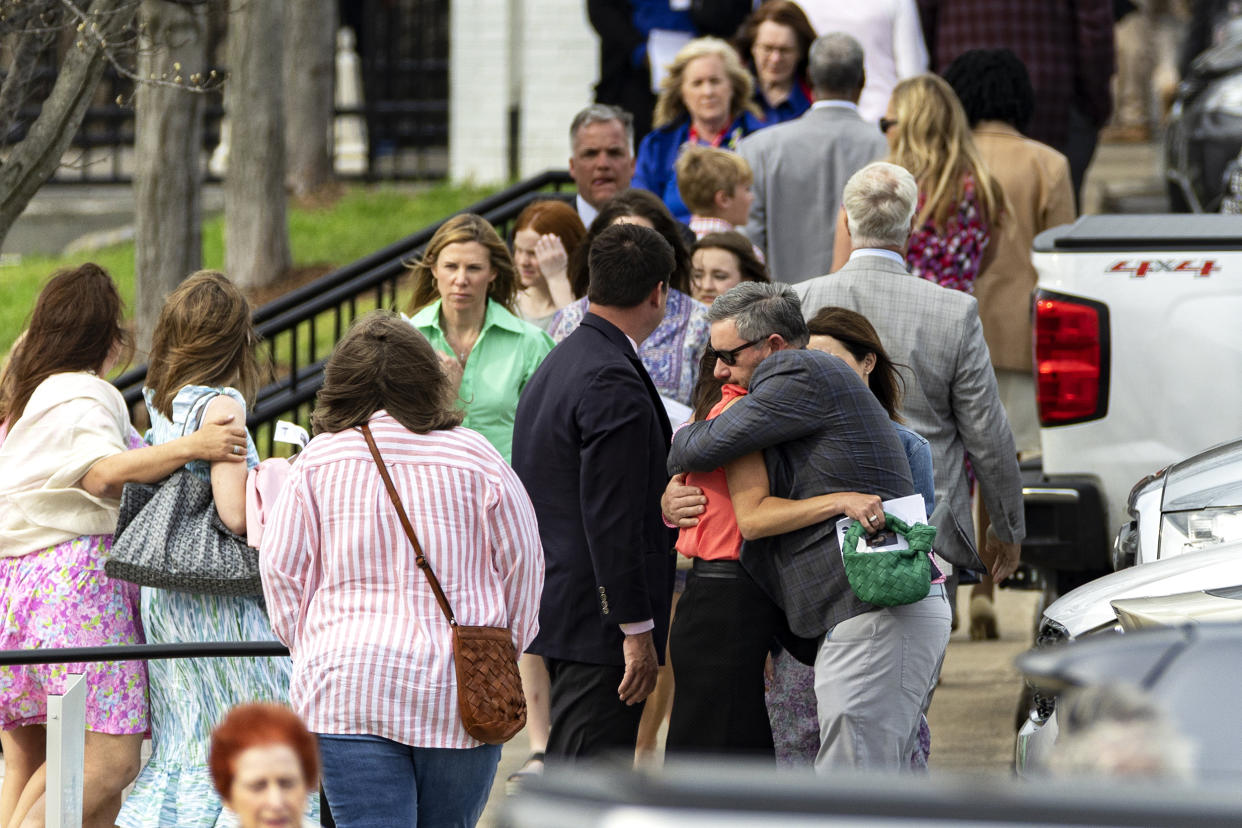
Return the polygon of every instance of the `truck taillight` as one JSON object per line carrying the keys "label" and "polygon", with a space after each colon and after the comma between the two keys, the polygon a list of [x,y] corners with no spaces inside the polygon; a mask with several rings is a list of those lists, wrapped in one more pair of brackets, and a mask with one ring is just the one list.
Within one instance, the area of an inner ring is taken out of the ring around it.
{"label": "truck taillight", "polygon": [[1037,402],[1041,426],[1063,425],[1101,418],[1106,415],[1108,396],[1108,314],[1106,306],[1098,302],[1037,289],[1034,308],[1034,364],[1037,386]]}

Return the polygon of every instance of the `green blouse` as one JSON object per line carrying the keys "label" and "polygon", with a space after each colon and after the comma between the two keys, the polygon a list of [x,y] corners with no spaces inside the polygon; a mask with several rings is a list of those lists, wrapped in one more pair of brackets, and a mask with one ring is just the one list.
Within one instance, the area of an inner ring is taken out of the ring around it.
{"label": "green blouse", "polygon": [[[511,461],[513,423],[519,396],[523,388],[555,343],[545,331],[518,318],[489,298],[482,329],[464,366],[459,398],[465,411],[464,425],[482,434],[497,450],[507,462]],[[440,313],[441,301],[437,300],[416,313],[410,320],[412,325],[424,335],[436,350],[449,355],[454,354],[441,329]]]}

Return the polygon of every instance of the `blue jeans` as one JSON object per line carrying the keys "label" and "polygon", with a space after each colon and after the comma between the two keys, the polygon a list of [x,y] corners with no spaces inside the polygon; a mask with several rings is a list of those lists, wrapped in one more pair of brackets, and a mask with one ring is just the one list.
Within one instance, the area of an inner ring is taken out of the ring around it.
{"label": "blue jeans", "polygon": [[474,828],[486,804],[501,754],[501,746],[487,745],[465,749],[411,747],[379,736],[318,734],[323,773],[323,784],[334,819],[339,828],[356,828],[421,825],[433,828]]}

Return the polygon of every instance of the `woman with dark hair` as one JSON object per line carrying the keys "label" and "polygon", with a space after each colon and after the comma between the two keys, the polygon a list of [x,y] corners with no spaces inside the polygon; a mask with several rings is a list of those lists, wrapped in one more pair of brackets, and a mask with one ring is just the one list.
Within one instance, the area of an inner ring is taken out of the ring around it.
{"label": "woman with dark hair", "polygon": [[683,405],[690,403],[697,375],[698,359],[708,340],[709,332],[705,306],[690,298],[692,262],[678,225],[660,199],[645,190],[629,189],[606,202],[589,229],[586,238],[571,261],[570,276],[575,295],[581,298],[559,311],[549,332],[558,343],[576,329],[586,312],[588,304],[586,294],[589,281],[588,255],[592,241],[607,227],[621,223],[636,223],[655,230],[673,247],[675,266],[670,278],[665,317],[655,332],[639,346],[639,355],[661,395]]}
{"label": "woman with dark hair", "polygon": [[[137,779],[116,821],[123,828],[154,828],[165,825],[214,827],[224,807],[212,786],[206,759],[211,729],[233,705],[248,701],[283,701],[288,697],[290,664],[286,658],[162,659],[149,663],[152,755]],[[258,342],[248,301],[223,273],[207,270],[190,275],[166,300],[153,334],[144,396],[151,422],[150,438],[156,446],[197,430],[204,416],[231,415],[242,423],[261,381],[254,349]],[[141,616],[148,643],[177,643],[199,641],[269,641],[274,638],[260,597],[199,594],[144,586],[141,590]],[[187,470],[210,483],[214,504],[222,524],[235,533],[246,536],[245,493],[247,470],[260,462],[253,440],[247,433],[243,464],[188,462]]]}
{"label": "woman with dark hair", "polygon": [[410,323],[432,343],[465,411],[465,425],[482,433],[508,462],[511,455],[513,421],[520,392],[554,344],[545,331],[517,317],[518,274],[508,249],[489,222],[476,214],[460,214],[441,224],[418,261],[410,268],[415,287],[408,308]]}
{"label": "woman with dark hair", "polygon": [[759,109],[752,100],[753,82],[732,46],[719,38],[706,37],[692,40],[678,52],[662,82],[654,113],[654,130],[643,139],[638,150],[632,187],[649,190],[661,198],[675,219],[684,223],[690,222],[690,213],[679,193],[674,165],[682,147],[688,143],[704,145],[735,151],[741,138],[765,126]]}
{"label": "woman with dark hair", "polygon": [[293,660],[292,705],[319,738],[325,788],[337,825],[474,825],[486,802],[502,749],[482,743],[469,736],[460,722],[450,629],[400,523],[368,447],[363,430],[372,434],[415,532],[460,624],[509,627],[519,653],[536,634],[544,559],[534,510],[520,480],[488,440],[461,425],[456,391],[431,345],[396,314],[375,310],[357,321],[330,356],[312,420],[316,435],[302,453],[264,531],[260,560],[266,599],[275,632],[290,648]]}
{"label": "woman with dark hair", "polygon": [[[1074,221],[1075,205],[1069,160],[1057,150],[1022,135],[1034,111],[1034,94],[1025,65],[1007,48],[963,52],[945,71],[945,78],[960,99],[980,155],[1003,189],[1007,202],[1006,220],[992,241],[993,256],[973,284],[979,315],[997,379],[998,388],[1020,457],[1032,455],[1041,449],[1032,365],[1030,297],[1038,278],[1029,256],[1035,236],[1049,228]],[[970,633],[973,639],[997,638],[990,577],[986,572],[972,592]],[[976,531],[983,541],[990,523],[986,510],[981,509]]]}
{"label": "woman with dark hair", "polygon": [[743,281],[770,282],[766,266],[756,255],[754,247],[745,236],[737,232],[709,233],[700,238],[692,248],[691,294],[694,299],[709,306],[716,298]]}
{"label": "woman with dark hair", "polygon": [[[40,294],[28,326],[11,355],[0,390],[0,650],[143,644],[136,585],[108,578],[103,569],[116,525],[121,491],[125,482],[155,483],[193,458],[240,465],[245,430],[229,425],[233,417],[212,417],[200,431],[159,446],[146,447],[132,428],[122,395],[106,379],[128,346],[129,337],[122,327],[122,301],[108,273],[94,263],[56,272]],[[0,799],[0,825],[42,824],[47,695],[63,693],[69,674],[83,674],[86,686],[85,762],[82,795],[84,823],[112,826],[121,804],[121,793],[139,771],[142,735],[148,729],[147,672],[143,662],[92,662],[0,667],[0,737],[6,764]]]}
{"label": "woman with dark hair", "polygon": [[[916,491],[924,497],[926,513],[929,517],[934,507],[935,493],[931,450],[927,440],[904,425],[900,412],[903,382],[897,366],[887,354],[873,325],[862,314],[840,307],[824,307],[806,323],[811,336],[807,348],[828,353],[843,360],[869,388],[888,414],[902,442],[911,470]],[[820,733],[816,710],[813,670],[783,651],[774,658],[773,677],[767,699],[778,759],[782,764],[811,765],[819,751]],[[911,759],[912,766],[925,769],[930,748],[930,732],[924,717],[919,730],[919,749]]]}
{"label": "woman with dark hair", "polygon": [[227,808],[236,815],[240,828],[306,827],[319,824],[303,818],[308,796],[318,785],[319,763],[316,740],[296,714],[280,704],[251,703],[234,707],[212,732],[208,762],[215,789]]}
{"label": "woman with dark hair", "polygon": [[563,201],[546,199],[533,202],[521,211],[514,225],[513,254],[520,285],[516,303],[518,314],[521,318],[545,330],[550,326],[557,310],[573,301],[574,297],[568,276],[568,263],[586,235],[586,228],[575,209]]}
{"label": "woman with dark hair", "polygon": [[769,125],[795,119],[811,107],[811,90],[807,73],[809,49],[817,34],[800,6],[790,0],[766,0],[744,22],[735,40],[735,47],[745,60],[756,81],[754,101],[764,113],[762,121]]}

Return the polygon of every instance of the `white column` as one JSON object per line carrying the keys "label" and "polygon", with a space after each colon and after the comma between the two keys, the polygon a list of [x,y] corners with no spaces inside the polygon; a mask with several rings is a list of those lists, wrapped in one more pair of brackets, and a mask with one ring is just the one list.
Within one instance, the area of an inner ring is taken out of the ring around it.
{"label": "white column", "polygon": [[508,122],[513,83],[511,62],[514,37],[514,0],[454,0],[450,4],[449,136],[450,176],[453,180],[472,180],[478,183],[498,183],[508,179]]}
{"label": "white column", "polygon": [[522,75],[521,94],[519,169],[521,177],[527,177],[549,168],[565,168],[570,153],[568,129],[574,115],[593,100],[593,88],[598,76],[598,37],[588,22],[584,3],[580,0],[522,0],[521,34],[517,41]]}
{"label": "white column", "polygon": [[[360,60],[356,48],[355,33],[348,26],[338,29],[336,43],[334,104],[340,108],[354,108],[363,106],[363,93]],[[367,171],[367,139],[365,117],[359,114],[338,115],[334,121],[334,167],[336,172],[344,174],[361,174]]]}
{"label": "white column", "polygon": [[81,828],[83,815],[85,707],[86,685],[81,674],[68,674],[66,678],[65,692],[60,695],[49,694],[47,698],[47,723],[45,821],[47,828]]}

